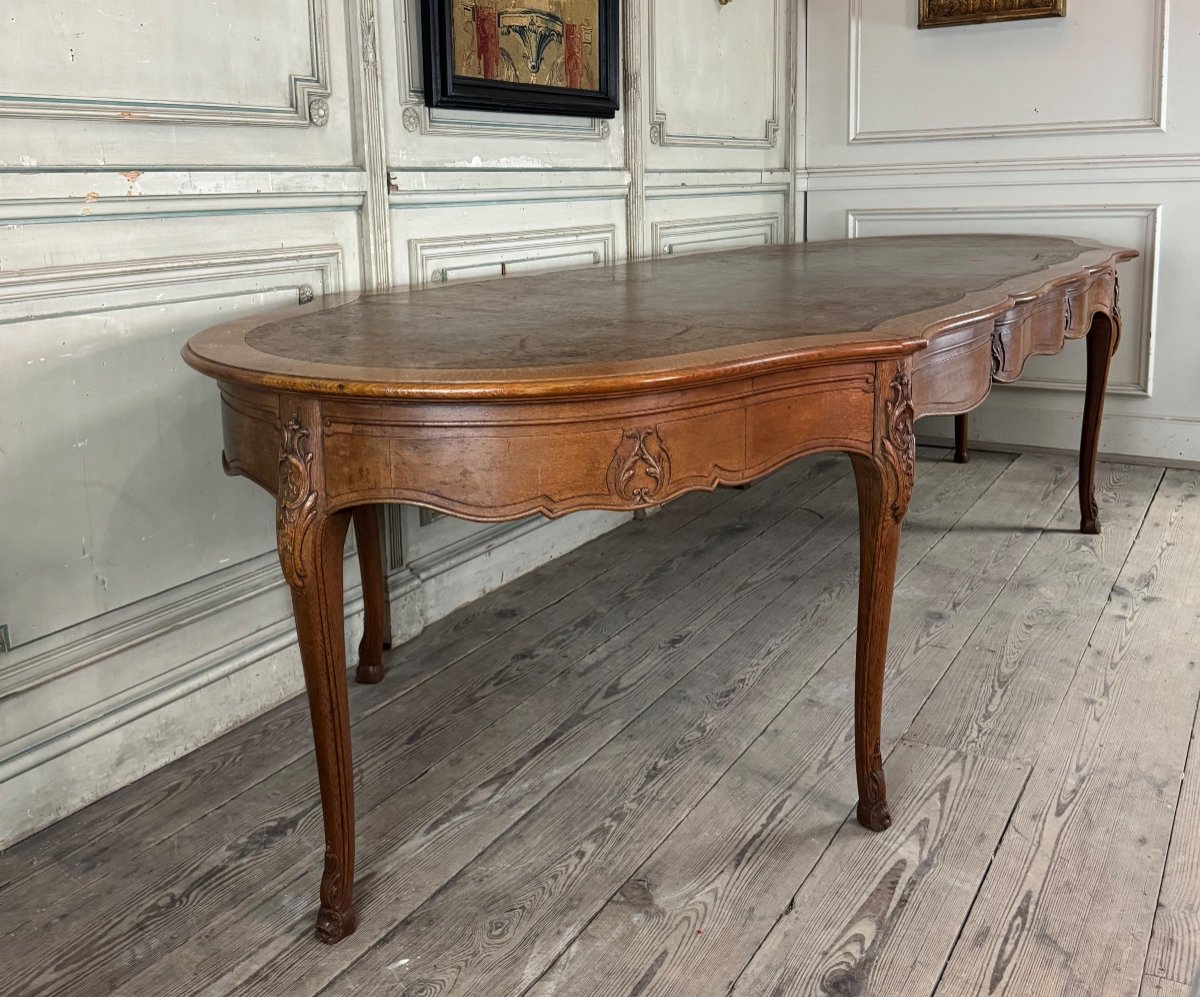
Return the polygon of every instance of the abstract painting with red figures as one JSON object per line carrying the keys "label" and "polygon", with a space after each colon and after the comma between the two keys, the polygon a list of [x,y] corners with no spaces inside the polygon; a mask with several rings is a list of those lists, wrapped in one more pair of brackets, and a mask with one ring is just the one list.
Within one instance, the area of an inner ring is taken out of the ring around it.
{"label": "abstract painting with red figures", "polygon": [[454,45],[453,59],[455,75],[521,84],[594,91],[598,89],[600,67],[597,32],[600,0],[455,0],[453,7]]}
{"label": "abstract painting with red figures", "polygon": [[620,104],[620,0],[422,0],[426,101],[429,107],[571,115],[580,117],[613,118]]}

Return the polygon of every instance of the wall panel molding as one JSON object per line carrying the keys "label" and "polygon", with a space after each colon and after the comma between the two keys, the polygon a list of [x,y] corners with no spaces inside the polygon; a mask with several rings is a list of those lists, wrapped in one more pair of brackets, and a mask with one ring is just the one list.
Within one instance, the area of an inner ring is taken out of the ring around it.
{"label": "wall panel molding", "polygon": [[[725,67],[747,77],[740,92],[713,105],[714,91],[676,83],[666,16],[658,0],[623,3],[623,108],[614,120],[427,109],[422,92],[419,0],[264,0],[239,7],[230,0],[126,1],[112,18],[87,15],[74,69],[58,73],[68,58],[57,27],[40,57],[0,84],[0,116],[14,136],[0,172],[0,225],[14,234],[0,268],[0,326],[23,350],[11,383],[37,405],[42,428],[0,458],[16,465],[43,449],[54,461],[16,499],[20,518],[35,516],[42,495],[57,494],[55,530],[10,545],[23,577],[66,578],[75,588],[56,603],[12,602],[27,636],[0,663],[0,848],[303,691],[288,598],[259,490],[221,477],[219,414],[205,403],[206,386],[177,360],[183,338],[206,323],[346,289],[428,285],[527,270],[614,264],[624,258],[788,239],[797,183],[796,0],[735,0],[722,15],[738,36]],[[416,507],[394,506],[384,511],[394,637],[403,641],[446,612],[620,524],[628,516],[607,513],[479,526],[443,518],[422,527]],[[349,662],[362,624],[356,565],[346,561]],[[114,42],[127,39],[136,58],[105,66]],[[647,43],[656,11],[659,78]]]}
{"label": "wall panel molding", "polygon": [[515,206],[548,202],[612,201],[627,198],[631,183],[629,171],[577,169],[489,171],[467,170],[418,170],[394,170],[389,173],[389,201],[394,208],[434,208],[467,205],[511,204]]}
{"label": "wall panel molding", "polygon": [[646,110],[642,93],[646,57],[642,26],[644,9],[639,2],[626,2],[622,7],[622,99],[625,129],[624,164],[629,171],[630,178],[626,212],[626,240],[628,258],[639,259],[647,255],[645,228],[647,186],[644,165],[646,136],[643,131],[643,120]]}
{"label": "wall panel molding", "polygon": [[[1122,350],[1136,350],[1138,375],[1131,381],[1110,380],[1109,393],[1148,398],[1152,389],[1159,281],[1159,251],[1162,204],[1133,204],[1087,205],[1066,204],[1062,205],[979,207],[846,209],[847,238],[862,238],[864,228],[875,222],[927,222],[972,220],[1009,222],[1016,219],[1061,219],[1065,221],[1124,218],[1140,220],[1145,225],[1142,246],[1135,246],[1143,253],[1139,262],[1143,271],[1141,291],[1142,308],[1135,324],[1126,316]],[[1005,392],[1034,389],[1081,392],[1086,388],[1086,380],[1045,378],[1027,374],[1017,383],[1000,386]]]}
{"label": "wall panel molding", "polygon": [[[344,265],[341,247],[331,244],[275,250],[258,250],[180,257],[163,257],[16,271],[0,274],[0,324],[83,314],[94,314],[148,305],[163,307],[187,301],[211,300],[219,296],[294,290],[298,299],[317,293],[339,293],[344,286]],[[103,293],[104,301],[84,303],[80,298]]]}
{"label": "wall panel molding", "polygon": [[774,0],[773,34],[776,40],[770,51],[765,67],[756,66],[754,71],[771,80],[772,103],[761,126],[754,131],[730,134],[695,132],[671,129],[667,111],[659,104],[662,91],[657,56],[659,40],[655,0],[648,0],[646,5],[645,26],[647,62],[645,70],[650,143],[662,147],[673,146],[732,149],[772,149],[776,147],[781,126],[781,107],[787,104],[779,89],[780,44],[791,38],[789,0]]}
{"label": "wall panel molding", "polygon": [[616,261],[617,235],[616,226],[602,225],[543,230],[506,232],[487,236],[414,239],[409,241],[410,274],[413,288],[421,288],[454,280],[496,277],[539,269],[605,265]]}
{"label": "wall panel molding", "polygon": [[651,242],[655,256],[667,256],[691,252],[712,251],[778,243],[787,223],[781,214],[760,213],[719,217],[708,217],[654,222],[651,227]]}
{"label": "wall panel molding", "polygon": [[265,125],[322,126],[328,122],[330,89],[326,0],[306,0],[304,4],[310,65],[288,75],[289,104],[277,106],[252,106],[204,101],[198,98],[190,101],[147,96],[115,98],[81,95],[72,96],[0,91],[0,116],[43,118],[95,118],[168,124],[204,123],[230,125]]}
{"label": "wall panel molding", "polygon": [[890,190],[984,184],[988,186],[1083,185],[1101,183],[1200,182],[1200,154],[1181,153],[1157,155],[1134,155],[1114,157],[1038,157],[1022,160],[931,161],[919,163],[898,162],[812,167],[800,173],[812,190],[886,189]]}
{"label": "wall panel molding", "polygon": [[694,171],[661,170],[646,172],[646,195],[649,200],[661,200],[673,198],[694,199],[698,198],[761,194],[775,194],[788,198],[793,187],[793,173],[787,170],[749,171],[734,170],[702,173]]}
{"label": "wall panel molding", "polygon": [[9,197],[0,188],[0,224],[27,225],[128,220],[133,221],[184,217],[207,218],[222,215],[267,215],[296,212],[329,211],[360,212],[364,203],[365,193],[360,174],[350,183],[329,185],[323,189],[237,190],[229,191],[215,190],[199,193],[187,189],[173,193],[150,193],[139,189],[140,179],[127,181],[124,193],[114,190],[112,182],[95,185],[82,193],[67,191],[44,195]]}
{"label": "wall panel molding", "polygon": [[1153,105],[1148,114],[1142,117],[1081,119],[1038,122],[1034,124],[1002,123],[964,127],[889,129],[868,130],[862,126],[863,86],[863,68],[862,41],[865,0],[850,0],[849,31],[848,131],[850,144],[911,142],[1013,137],[1028,137],[1093,133],[1114,133],[1164,131],[1167,96],[1166,68],[1168,37],[1169,0],[1154,0],[1156,13],[1155,48],[1153,52],[1151,74],[1154,91]]}
{"label": "wall panel molding", "polygon": [[348,11],[353,23],[356,54],[353,59],[355,100],[351,102],[357,125],[357,154],[365,174],[365,187],[359,236],[364,288],[370,290],[389,288],[392,283],[391,225],[389,216],[386,141],[383,107],[384,93],[380,70],[376,18],[376,0],[347,0]]}

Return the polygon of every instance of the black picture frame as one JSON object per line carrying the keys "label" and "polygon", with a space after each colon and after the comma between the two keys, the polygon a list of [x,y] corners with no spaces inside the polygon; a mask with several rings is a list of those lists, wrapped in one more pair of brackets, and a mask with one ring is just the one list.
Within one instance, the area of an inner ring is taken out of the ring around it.
{"label": "black picture frame", "polygon": [[452,5],[460,0],[422,0],[424,75],[426,101],[429,107],[613,118],[620,105],[620,27],[619,0],[598,0],[599,89],[595,91],[532,85],[454,75]]}

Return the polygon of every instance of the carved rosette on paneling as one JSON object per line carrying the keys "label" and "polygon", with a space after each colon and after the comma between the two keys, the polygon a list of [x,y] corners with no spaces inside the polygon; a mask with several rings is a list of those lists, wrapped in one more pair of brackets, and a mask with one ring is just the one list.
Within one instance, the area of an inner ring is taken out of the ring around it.
{"label": "carved rosette on paneling", "polygon": [[903,519],[910,500],[915,476],[916,452],[914,425],[914,411],[910,376],[904,368],[900,366],[890,384],[885,401],[883,435],[881,442],[882,452],[894,474],[896,487],[891,506],[892,517],[897,523]]}
{"label": "carved rosette on paneling", "polygon": [[671,478],[671,459],[657,427],[645,427],[624,430],[607,472],[607,485],[610,492],[622,500],[640,506],[652,504],[664,491]]}
{"label": "carved rosette on paneling", "polygon": [[314,97],[309,102],[309,120],[314,126],[321,127],[325,126],[328,122],[329,118],[329,103],[324,97]]}
{"label": "carved rosette on paneling", "polygon": [[297,414],[283,425],[277,503],[277,542],[282,571],[289,585],[296,590],[302,589],[307,575],[303,567],[302,550],[316,516],[318,500],[312,477],[313,455],[308,443],[310,432],[302,424]]}

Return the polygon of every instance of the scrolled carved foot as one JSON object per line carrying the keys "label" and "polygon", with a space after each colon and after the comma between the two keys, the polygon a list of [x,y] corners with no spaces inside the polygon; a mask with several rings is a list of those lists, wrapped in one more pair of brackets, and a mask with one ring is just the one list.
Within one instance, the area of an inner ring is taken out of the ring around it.
{"label": "scrolled carved foot", "polygon": [[[382,655],[378,645],[372,646],[373,642],[364,637],[359,646],[359,660],[355,674],[356,682],[360,684],[378,684],[384,679],[385,671],[382,661]],[[382,648],[386,648],[390,645],[385,641]]]}
{"label": "scrolled carved foot", "polygon": [[888,829],[891,824],[891,816],[886,800],[879,800],[872,802],[860,800],[857,809],[857,819],[860,824],[871,831],[878,832]]}
{"label": "scrolled carved foot", "polygon": [[356,682],[360,684],[377,684],[383,681],[386,673],[381,661],[372,662],[360,659],[356,669],[355,676]]}
{"label": "scrolled carved foot", "polygon": [[357,914],[353,906],[341,912],[322,906],[318,914],[316,925],[316,937],[325,944],[335,944],[351,934],[356,930],[358,921]]}
{"label": "scrolled carved foot", "polygon": [[1087,535],[1099,535],[1102,533],[1101,526],[1098,517],[1084,517],[1081,522],[1080,533]]}

